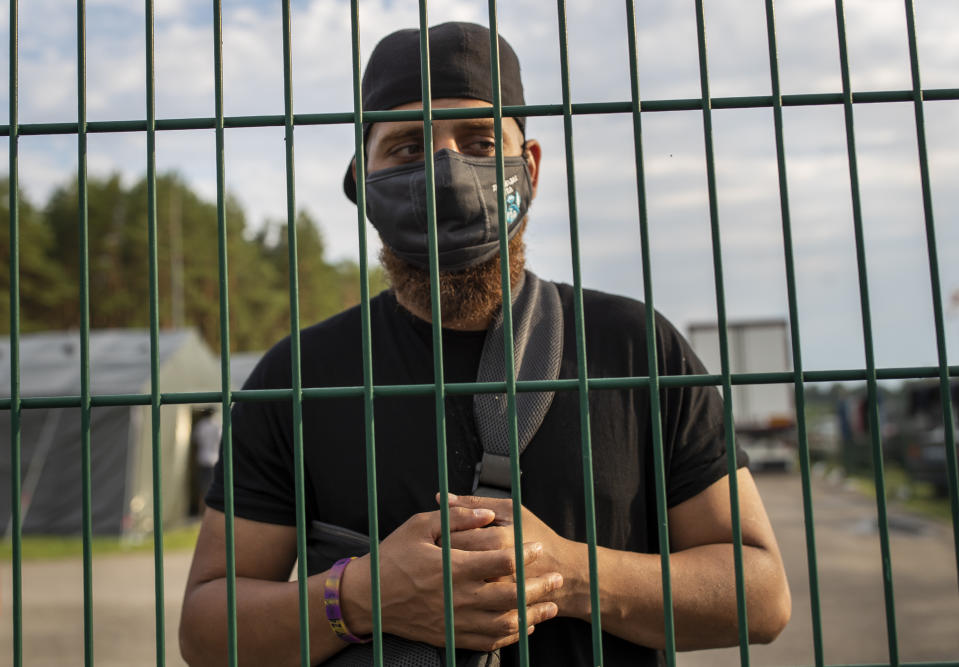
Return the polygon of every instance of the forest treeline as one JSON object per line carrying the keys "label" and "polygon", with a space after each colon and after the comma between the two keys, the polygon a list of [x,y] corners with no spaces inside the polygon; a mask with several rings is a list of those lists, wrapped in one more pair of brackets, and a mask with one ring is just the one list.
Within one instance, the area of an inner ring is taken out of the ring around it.
{"label": "forest treeline", "polygon": [[[193,326],[214,350],[219,350],[220,323],[217,215],[216,204],[202,199],[175,173],[156,178],[159,327]],[[149,324],[149,258],[146,178],[126,187],[119,175],[87,179],[90,314],[91,328],[147,328]],[[34,204],[21,192],[19,198],[20,332],[79,329],[80,323],[78,193],[75,179],[55,189],[43,205]],[[290,332],[289,262],[286,223],[273,221],[252,229],[237,198],[229,196],[225,199],[227,228],[230,346],[232,352],[263,350]],[[328,262],[320,229],[308,213],[301,210],[296,217],[300,322],[303,327],[360,302],[360,271],[355,261]],[[0,333],[10,333],[10,273],[9,178],[0,178]],[[377,267],[371,271],[371,295],[386,286],[382,271]]]}

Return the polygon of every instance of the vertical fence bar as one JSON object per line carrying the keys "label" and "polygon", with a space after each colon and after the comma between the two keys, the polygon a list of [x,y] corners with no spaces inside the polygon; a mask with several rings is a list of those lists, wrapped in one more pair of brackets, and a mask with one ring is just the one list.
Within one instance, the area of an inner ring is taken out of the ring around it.
{"label": "vertical fence bar", "polygon": [[795,406],[799,451],[803,508],[805,530],[814,656],[816,667],[823,667],[824,662],[819,584],[810,470],[810,460],[805,411],[805,398],[796,279],[785,153],[781,89],[780,85],[774,4],[773,0],[766,0],[765,5],[771,86],[782,226],[793,365]]}
{"label": "vertical fence bar", "polygon": [[10,313],[10,393],[11,399],[10,416],[11,422],[10,441],[11,509],[10,534],[12,553],[11,610],[12,616],[12,667],[22,667],[22,547],[21,464],[21,426],[20,377],[19,246],[18,150],[19,146],[18,105],[18,0],[10,0],[9,29],[9,193]]}
{"label": "vertical fence bar", "polygon": [[154,560],[156,663],[158,667],[165,665],[165,626],[164,603],[162,475],[161,410],[159,376],[159,313],[157,235],[155,82],[154,69],[154,0],[145,0],[145,30],[147,149],[147,195],[149,262],[149,311],[151,387],[151,422]]}
{"label": "vertical fence bar", "polygon": [[738,490],[737,463],[733,410],[733,399],[730,372],[721,244],[715,172],[715,163],[712,133],[711,99],[709,88],[708,67],[703,0],[696,0],[697,41],[698,47],[708,194],[713,260],[724,406],[724,424],[728,470],[730,507],[732,523],[735,579],[741,665],[745,667],[749,665],[748,627],[744,579],[741,526]]}
{"label": "vertical fence bar", "polygon": [[234,515],[234,486],[231,405],[230,354],[228,285],[228,253],[226,215],[222,48],[222,0],[213,0],[213,13],[215,97],[215,135],[216,167],[219,299],[221,377],[222,451],[224,483],[225,545],[227,592],[228,657],[229,667],[236,667],[238,659],[237,652],[236,585]]}
{"label": "vertical fence bar", "polygon": [[955,425],[953,414],[942,304],[942,295],[932,200],[924,117],[923,100],[919,67],[914,4],[911,0],[905,0],[905,6],[916,130],[928,256],[937,348],[941,403],[945,438],[944,442],[957,566],[959,571],[959,480],[957,476]]}
{"label": "vertical fence bar", "polygon": [[442,326],[435,203],[435,172],[433,150],[431,85],[430,77],[427,0],[419,0],[420,42],[425,179],[430,280],[431,284],[431,311],[434,370],[435,409],[442,540],[442,553],[447,667],[455,667],[455,642],[453,597],[450,554],[449,498],[446,443],[445,400],[446,390],[444,381],[442,347]]}
{"label": "vertical fence bar", "polygon": [[571,97],[568,55],[568,38],[565,0],[558,0],[557,7],[560,48],[561,73],[569,222],[574,294],[574,312],[577,350],[577,373],[581,431],[583,477],[590,587],[590,595],[593,665],[603,665],[601,612],[599,594],[596,546],[596,531],[588,388],[585,330],[583,307],[578,219],[578,213],[576,200]]}
{"label": "vertical fence bar", "polygon": [[88,223],[87,178],[86,78],[85,41],[85,0],[77,0],[77,13],[78,147],[78,183],[79,273],[81,385],[80,407],[81,411],[82,542],[84,617],[84,659],[86,667],[93,667],[92,552],[91,441],[90,334]]}
{"label": "vertical fence bar", "polygon": [[503,128],[497,11],[496,0],[489,0],[488,6],[490,33],[490,56],[493,99],[494,140],[496,161],[498,226],[501,278],[505,373],[510,463],[513,523],[516,570],[517,607],[519,619],[519,656],[521,667],[529,666],[528,624],[525,588],[525,571],[522,523],[522,501],[517,424],[516,389],[508,232],[507,234],[505,176],[503,148]]}
{"label": "vertical fence bar", "polygon": [[283,63],[284,69],[284,116],[285,156],[290,307],[292,399],[294,450],[295,503],[297,534],[297,565],[301,666],[306,667],[310,665],[308,578],[306,542],[305,486],[303,452],[302,392],[298,278],[294,154],[294,134],[292,92],[292,57],[290,0],[282,0]]}
{"label": "vertical fence bar", "polygon": [[[82,558],[83,558],[84,664],[93,665],[89,220],[87,186],[85,0],[77,0],[78,205],[81,391]],[[18,0],[10,0],[9,214],[10,214],[11,530],[13,555],[13,664],[22,664],[21,464],[19,198],[18,198]],[[878,397],[843,2],[835,0],[866,364],[869,421],[876,485],[890,664],[899,665]],[[162,465],[160,444],[159,295],[157,261],[154,0],[145,0],[151,394],[156,665],[164,665]],[[765,0],[816,667],[824,665],[795,267],[788,196],[773,0]],[[301,664],[309,665],[304,469],[303,466],[290,0],[282,0],[289,288],[290,289]],[[237,664],[221,0],[214,0],[217,205],[229,663]],[[627,0],[632,111],[647,327],[650,390],[668,665],[676,663],[634,1]],[[703,1],[696,0],[701,88],[732,518],[741,664],[749,665],[747,623],[733,417]],[[419,1],[436,417],[448,665],[455,664],[449,528],[444,386],[437,252],[427,0]],[[565,0],[558,5],[594,661],[602,665],[601,611],[599,605],[587,373],[570,96]],[[365,208],[365,162],[357,0],[351,0],[362,332],[375,664],[382,665],[370,313]],[[959,491],[947,353],[921,88],[913,0],[905,5],[957,567],[959,567]],[[489,0],[506,371],[520,623],[526,627],[522,561],[521,494],[517,445],[509,253],[506,221],[496,0]],[[520,664],[529,664],[526,633],[520,633]]]}
{"label": "vertical fence bar", "polygon": [[859,284],[866,369],[869,430],[871,438],[878,518],[887,627],[887,633],[890,663],[895,667],[899,664],[891,559],[879,414],[878,413],[877,381],[872,333],[871,311],[869,294],[857,160],[855,144],[854,118],[846,38],[843,0],[835,0],[836,13],[848,157]]}
{"label": "vertical fence bar", "polygon": [[674,667],[676,662],[675,634],[671,580],[668,518],[664,462],[658,357],[656,343],[655,311],[654,307],[648,215],[646,201],[645,170],[643,156],[641,104],[638,69],[638,52],[636,40],[636,21],[634,0],[626,0],[634,149],[636,170],[645,308],[647,357],[649,380],[650,420],[652,432],[658,535],[661,564],[661,576],[663,592],[664,635],[665,641],[664,654],[668,667]]}
{"label": "vertical fence bar", "polygon": [[379,533],[374,420],[374,403],[371,338],[369,278],[365,191],[365,156],[360,52],[358,0],[351,0],[352,78],[354,101],[354,121],[355,171],[361,298],[360,303],[364,385],[363,390],[365,430],[368,518],[368,533],[370,537],[370,570],[374,660],[375,667],[383,667],[383,648],[379,557]]}

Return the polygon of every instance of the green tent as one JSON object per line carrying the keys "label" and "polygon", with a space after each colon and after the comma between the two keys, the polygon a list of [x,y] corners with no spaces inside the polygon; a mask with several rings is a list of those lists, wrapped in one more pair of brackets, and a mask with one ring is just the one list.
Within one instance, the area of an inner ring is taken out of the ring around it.
{"label": "green tent", "polygon": [[[94,406],[91,411],[91,488],[93,532],[99,534],[134,534],[152,530],[153,517],[151,407],[147,405],[128,406]],[[81,532],[81,412],[79,407],[24,409],[21,414],[21,512],[23,533],[40,534],[75,534]],[[90,337],[91,395],[150,394],[150,338],[146,330],[91,330]],[[78,396],[80,392],[80,339],[78,331],[38,333],[20,336],[20,397]],[[190,436],[196,406],[162,405],[160,432],[163,516],[166,526],[182,521],[189,515],[192,495],[193,459]],[[159,337],[159,380],[161,393],[220,390],[220,370],[217,358],[193,329],[163,331]],[[0,410],[0,529],[8,535],[11,523],[10,410]],[[0,395],[10,397],[10,340],[0,338]]]}

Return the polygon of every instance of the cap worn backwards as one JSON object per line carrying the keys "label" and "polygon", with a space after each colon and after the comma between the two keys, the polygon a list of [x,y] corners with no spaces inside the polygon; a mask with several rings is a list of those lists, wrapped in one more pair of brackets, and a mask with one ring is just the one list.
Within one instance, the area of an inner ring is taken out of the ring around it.
{"label": "cap worn backwards", "polygon": [[[435,98],[469,98],[493,103],[490,51],[490,33],[487,27],[467,22],[448,22],[429,28],[430,70],[431,95]],[[364,111],[387,110],[422,99],[422,88],[419,29],[403,29],[390,34],[377,44],[367,64],[362,81],[362,101]],[[500,35],[499,47],[501,100],[503,105],[525,105],[518,58],[510,45]],[[351,164],[347,169],[344,180],[344,192],[356,203],[356,185]],[[515,117],[520,128],[525,134],[525,118]],[[371,123],[364,123],[364,133],[368,134]]]}

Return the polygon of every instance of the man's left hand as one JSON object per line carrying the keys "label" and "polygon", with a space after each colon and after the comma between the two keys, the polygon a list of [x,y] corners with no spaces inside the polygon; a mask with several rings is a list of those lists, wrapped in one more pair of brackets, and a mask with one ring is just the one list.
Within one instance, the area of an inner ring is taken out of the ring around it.
{"label": "man's left hand", "polygon": [[[535,577],[550,572],[562,573],[565,582],[562,590],[558,592],[561,599],[556,600],[559,607],[559,615],[564,615],[564,608],[572,602],[571,597],[575,593],[573,583],[579,570],[578,561],[580,556],[578,544],[560,536],[527,508],[521,507],[523,542],[540,542],[543,546],[542,555],[524,571],[527,577]],[[449,493],[449,502],[451,507],[492,510],[496,516],[493,522],[486,527],[452,532],[450,536],[452,549],[471,551],[486,551],[513,548],[515,541],[513,509],[513,501],[509,498],[494,498],[474,496],[457,496]]]}

